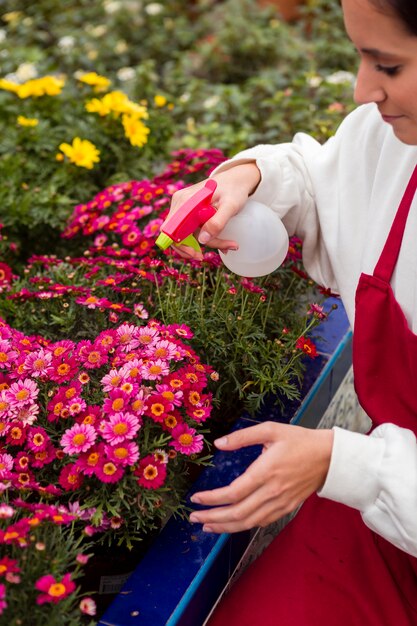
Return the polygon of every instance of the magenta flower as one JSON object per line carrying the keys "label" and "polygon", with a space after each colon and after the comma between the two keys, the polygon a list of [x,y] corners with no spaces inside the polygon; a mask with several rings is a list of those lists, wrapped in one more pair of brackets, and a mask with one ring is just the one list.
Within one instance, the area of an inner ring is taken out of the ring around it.
{"label": "magenta flower", "polygon": [[27,432],[27,443],[30,450],[36,452],[45,450],[50,440],[44,429],[40,427],[34,428],[29,428]]}
{"label": "magenta flower", "polygon": [[76,587],[75,583],[71,579],[71,574],[65,574],[60,582],[51,575],[47,575],[40,578],[35,584],[35,588],[42,592],[38,597],[36,601],[39,605],[46,603],[57,603],[75,591]]}
{"label": "magenta flower", "polygon": [[196,430],[191,428],[186,423],[181,423],[173,429],[171,433],[174,440],[170,444],[173,448],[182,453],[188,455],[199,453],[202,449],[204,444],[202,434],[196,434]]}
{"label": "magenta flower", "polygon": [[153,455],[148,455],[141,460],[138,467],[133,473],[138,477],[138,484],[147,489],[156,489],[160,487],[164,484],[167,474],[166,464],[158,462]]}
{"label": "magenta flower", "polygon": [[130,399],[130,395],[118,389],[110,392],[108,398],[105,399],[103,406],[103,412],[108,415],[114,414],[116,413],[125,411],[129,406]]}
{"label": "magenta flower", "polygon": [[13,350],[12,346],[9,341],[0,338],[0,367],[5,368],[10,368],[13,363],[14,363],[18,356],[18,351]]}
{"label": "magenta flower", "polygon": [[106,460],[96,466],[95,471],[96,476],[103,482],[108,483],[112,483],[117,482],[121,479],[124,474],[124,469],[119,465],[110,460]]}
{"label": "magenta flower", "polygon": [[66,430],[60,442],[65,453],[71,455],[82,453],[87,451],[94,444],[97,437],[97,432],[93,426],[86,424],[76,424],[69,429]]}
{"label": "magenta flower", "polygon": [[113,461],[114,463],[123,467],[130,466],[134,465],[137,461],[139,457],[139,449],[137,444],[133,442],[128,441],[112,446],[108,445],[104,448],[109,459]]}
{"label": "magenta flower", "polygon": [[5,608],[6,610],[7,606],[7,602],[5,601],[6,595],[6,588],[4,584],[0,584],[0,616],[3,612]]}

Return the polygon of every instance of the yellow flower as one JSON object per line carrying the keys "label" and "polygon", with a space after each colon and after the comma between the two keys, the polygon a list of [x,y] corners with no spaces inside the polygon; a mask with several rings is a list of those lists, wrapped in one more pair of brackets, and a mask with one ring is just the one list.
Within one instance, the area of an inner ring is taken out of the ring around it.
{"label": "yellow flower", "polygon": [[21,17],[23,17],[23,12],[21,11],[12,11],[10,12],[4,13],[2,16],[2,20],[11,24],[14,24],[19,22]]}
{"label": "yellow flower", "polygon": [[161,95],[156,95],[155,94],[154,99],[155,106],[160,107],[162,107],[166,105],[167,104],[167,100],[165,96]]}
{"label": "yellow flower", "polygon": [[111,110],[107,104],[101,99],[94,98],[86,103],[85,108],[88,112],[92,113],[96,113],[101,116],[105,116],[109,114]]}
{"label": "yellow flower", "polygon": [[16,92],[19,98],[24,99],[32,96],[35,97],[40,97],[44,95],[54,96],[60,94],[65,83],[64,79],[60,79],[53,76],[46,76],[42,78],[30,80],[18,86]]}
{"label": "yellow flower", "polygon": [[24,116],[20,115],[17,118],[17,123],[22,126],[27,127],[33,127],[38,125],[39,121],[38,119],[34,118],[28,118]]}
{"label": "yellow flower", "polygon": [[67,143],[62,143],[59,148],[69,159],[73,163],[79,167],[84,167],[88,169],[93,169],[94,163],[98,163],[100,160],[99,156],[100,152],[95,146],[94,144],[87,140],[83,140],[76,136],[73,140],[72,145]]}
{"label": "yellow flower", "polygon": [[135,116],[128,115],[124,114],[122,118],[123,128],[124,126],[125,135],[133,146],[141,147],[147,143],[148,137],[150,130],[144,125],[142,121]]}
{"label": "yellow flower", "polygon": [[78,80],[84,83],[94,87],[96,92],[104,91],[108,88],[111,83],[109,79],[103,76],[99,75],[95,72],[90,72],[82,75],[78,77]]}
{"label": "yellow flower", "polygon": [[5,79],[0,79],[0,89],[11,92],[16,93],[18,89],[19,85],[18,84],[11,81],[9,81]]}

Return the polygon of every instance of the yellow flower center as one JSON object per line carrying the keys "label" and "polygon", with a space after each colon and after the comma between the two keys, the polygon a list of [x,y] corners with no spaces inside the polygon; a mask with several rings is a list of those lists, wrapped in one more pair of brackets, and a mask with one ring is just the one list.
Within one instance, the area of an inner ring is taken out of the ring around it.
{"label": "yellow flower center", "polygon": [[16,395],[17,400],[22,401],[26,400],[29,395],[29,391],[26,389],[21,389]]}
{"label": "yellow flower center", "polygon": [[113,475],[117,470],[116,466],[113,463],[109,462],[107,463],[105,463],[103,467],[103,472],[107,475]]}
{"label": "yellow flower center", "polygon": [[55,583],[50,586],[48,590],[48,594],[53,597],[58,597],[64,594],[66,590],[65,586],[61,583]]}
{"label": "yellow flower center", "polygon": [[157,468],[156,467],[152,465],[148,465],[144,470],[144,477],[148,480],[152,480],[156,478],[158,474]]}
{"label": "yellow flower center", "polygon": [[182,433],[179,438],[179,442],[184,446],[190,446],[193,440],[193,436],[187,433]]}
{"label": "yellow flower center", "polygon": [[127,457],[128,455],[128,449],[124,447],[119,447],[114,450],[114,455],[119,459],[123,459]]}
{"label": "yellow flower center", "polygon": [[74,445],[81,445],[86,441],[86,437],[85,434],[81,433],[78,433],[74,435],[73,440]]}
{"label": "yellow flower center", "polygon": [[124,401],[123,398],[118,398],[114,400],[112,404],[112,409],[116,411],[118,411],[122,409],[124,405]]}
{"label": "yellow flower center", "polygon": [[122,422],[120,422],[116,424],[113,429],[113,432],[118,435],[122,435],[126,433],[128,431],[128,427],[126,423]]}

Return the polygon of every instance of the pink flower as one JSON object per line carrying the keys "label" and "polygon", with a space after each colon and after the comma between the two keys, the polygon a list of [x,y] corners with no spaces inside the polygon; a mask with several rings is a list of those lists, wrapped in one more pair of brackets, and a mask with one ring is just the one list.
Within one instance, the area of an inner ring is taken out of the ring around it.
{"label": "pink flower", "polygon": [[14,510],[10,505],[3,503],[1,504],[0,505],[0,519],[7,519],[11,518],[14,514]]}
{"label": "pink flower", "polygon": [[162,339],[157,341],[150,346],[148,346],[145,352],[147,357],[148,355],[154,359],[171,360],[175,358],[178,353],[178,348],[176,344],[172,342],[165,339]]}
{"label": "pink flower", "polygon": [[166,464],[156,461],[153,455],[148,455],[141,460],[138,467],[134,473],[138,478],[138,484],[147,489],[156,489],[160,487],[164,484],[167,474]]}
{"label": "pink flower", "polygon": [[83,614],[91,616],[95,616],[96,614],[96,604],[94,600],[90,597],[86,597],[81,600],[79,605],[80,609],[80,610]]}
{"label": "pink flower", "polygon": [[75,583],[71,579],[71,574],[65,574],[60,582],[51,575],[47,575],[40,578],[35,584],[35,588],[42,592],[38,597],[36,601],[39,605],[46,603],[57,603],[75,591],[76,587]]}
{"label": "pink flower", "polygon": [[100,430],[103,438],[112,445],[118,444],[128,439],[133,439],[140,427],[140,422],[138,417],[128,413],[117,413],[110,416],[108,421],[103,422],[103,426]]}
{"label": "pink flower", "polygon": [[160,359],[152,360],[143,364],[141,371],[143,378],[147,380],[159,380],[169,373],[169,365],[167,361]]}
{"label": "pink flower", "polygon": [[17,351],[13,350],[12,346],[10,342],[6,340],[0,339],[0,368],[10,368],[12,364],[17,359],[18,355]]}
{"label": "pink flower", "polygon": [[204,444],[202,435],[197,435],[195,429],[190,428],[187,424],[183,423],[175,427],[171,432],[173,440],[170,444],[173,448],[182,453],[188,455],[199,453],[202,449]]}
{"label": "pink flower", "polygon": [[27,355],[23,365],[23,369],[29,374],[34,377],[45,377],[49,372],[51,368],[52,358],[52,354],[48,351],[42,348],[39,351],[32,352]]}
{"label": "pink flower", "polygon": [[36,399],[39,393],[39,390],[35,381],[28,378],[23,380],[20,380],[12,384],[6,391],[6,396],[12,407],[19,407],[33,403]]}
{"label": "pink flower", "polygon": [[98,368],[105,364],[108,360],[108,356],[106,352],[103,347],[94,344],[84,351],[82,357],[82,362],[85,368],[89,369],[93,369]]}
{"label": "pink flower", "polygon": [[22,406],[16,406],[10,409],[10,415],[16,422],[20,423],[24,426],[29,426],[33,424],[37,419],[39,412],[39,405],[34,403],[33,404]]}
{"label": "pink flower", "polygon": [[140,319],[147,319],[149,318],[149,314],[148,312],[143,305],[144,304],[136,303],[138,304],[134,304],[133,311],[134,309],[134,314]]}
{"label": "pink flower", "polygon": [[4,453],[0,453],[0,479],[9,478],[11,472],[13,468],[13,458],[10,454]]}
{"label": "pink flower", "polygon": [[116,331],[119,344],[124,351],[130,351],[135,348],[139,345],[139,341],[137,338],[138,327],[132,325],[126,324],[122,324]]}
{"label": "pink flower", "polygon": [[119,387],[123,380],[123,378],[120,370],[117,369],[113,369],[101,379],[102,387],[104,392],[108,392],[115,389]]}
{"label": "pink flower", "polygon": [[66,430],[60,441],[62,447],[65,453],[71,455],[82,453],[87,451],[94,444],[97,437],[97,433],[93,426],[86,424],[76,424],[68,430]]}

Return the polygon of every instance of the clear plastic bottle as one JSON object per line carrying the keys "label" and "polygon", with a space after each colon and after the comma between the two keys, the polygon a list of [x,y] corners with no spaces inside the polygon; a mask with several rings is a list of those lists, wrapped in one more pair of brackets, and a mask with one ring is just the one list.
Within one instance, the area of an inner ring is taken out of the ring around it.
{"label": "clear plastic bottle", "polygon": [[253,200],[248,200],[240,212],[231,218],[218,237],[225,239],[231,239],[237,242],[240,248],[236,251],[229,250],[226,255],[219,249],[219,253],[224,264],[229,270],[241,276],[250,277],[257,277],[266,275],[277,269],[282,263],[287,255],[289,244],[288,234],[280,218],[270,207]]}

